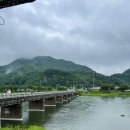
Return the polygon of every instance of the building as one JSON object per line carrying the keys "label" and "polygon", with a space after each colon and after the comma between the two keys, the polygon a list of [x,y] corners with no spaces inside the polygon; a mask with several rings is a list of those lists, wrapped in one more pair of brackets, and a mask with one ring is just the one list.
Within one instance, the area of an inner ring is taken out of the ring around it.
{"label": "building", "polygon": [[101,88],[99,87],[92,87],[91,90],[94,91],[100,91]]}

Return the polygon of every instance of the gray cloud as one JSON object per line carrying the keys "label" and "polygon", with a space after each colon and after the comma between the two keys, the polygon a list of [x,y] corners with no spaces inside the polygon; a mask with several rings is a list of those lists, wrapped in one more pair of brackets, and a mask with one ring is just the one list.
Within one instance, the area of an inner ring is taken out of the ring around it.
{"label": "gray cloud", "polygon": [[27,4],[15,7],[5,9],[1,10],[0,15],[5,19],[6,23],[4,26],[0,26],[0,65],[6,64],[18,58],[25,57],[30,58],[39,55],[47,55],[52,56],[56,58],[61,58],[74,61],[78,63],[86,65],[90,67],[98,72],[108,75],[110,74],[122,72],[128,68],[130,68],[130,62],[129,58],[130,52],[130,18],[129,14],[130,10],[130,1],[126,0],[62,0],[54,0],[56,1],[48,0],[44,1],[42,0],[38,0],[31,4]]}

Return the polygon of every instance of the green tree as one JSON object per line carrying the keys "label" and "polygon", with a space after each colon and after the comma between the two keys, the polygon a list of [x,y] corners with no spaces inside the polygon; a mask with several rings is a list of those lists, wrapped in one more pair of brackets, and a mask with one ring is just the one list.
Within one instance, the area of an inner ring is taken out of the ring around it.
{"label": "green tree", "polygon": [[126,92],[124,91],[129,89],[130,88],[126,85],[121,85],[123,86],[120,86],[118,90],[122,92]]}
{"label": "green tree", "polygon": [[101,87],[101,91],[108,91],[109,89],[109,85],[107,84],[102,84]]}
{"label": "green tree", "polygon": [[111,84],[102,84],[101,87],[101,91],[111,91],[115,90],[115,86]]}

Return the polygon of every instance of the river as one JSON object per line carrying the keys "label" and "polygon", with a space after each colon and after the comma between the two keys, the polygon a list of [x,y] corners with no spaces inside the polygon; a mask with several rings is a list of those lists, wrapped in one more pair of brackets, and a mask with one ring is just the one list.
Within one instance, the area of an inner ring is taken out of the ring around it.
{"label": "river", "polygon": [[24,119],[22,122],[10,121],[1,121],[2,128],[3,127],[10,125],[37,125],[45,127],[48,130],[130,130],[130,97],[125,98],[117,97],[113,98],[103,97],[89,97],[85,96],[87,97],[79,97],[71,101],[60,106],[60,105],[56,107],[46,107],[44,112],[29,112],[28,109],[27,104],[24,104]]}

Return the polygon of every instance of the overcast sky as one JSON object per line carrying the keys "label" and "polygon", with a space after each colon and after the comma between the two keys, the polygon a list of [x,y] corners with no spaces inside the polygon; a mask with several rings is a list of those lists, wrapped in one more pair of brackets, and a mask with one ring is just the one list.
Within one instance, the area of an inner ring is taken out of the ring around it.
{"label": "overcast sky", "polygon": [[[8,64],[10,62],[18,58],[32,58],[32,57],[45,55],[54,57],[55,58],[60,58],[73,61],[77,63],[85,65],[103,74],[108,75],[115,73],[120,73],[124,71],[130,67],[130,0],[36,0],[36,2],[13,7],[0,10],[0,16],[2,16],[6,22],[4,26],[0,26],[0,65]],[[0,21],[1,24],[1,18]]]}

